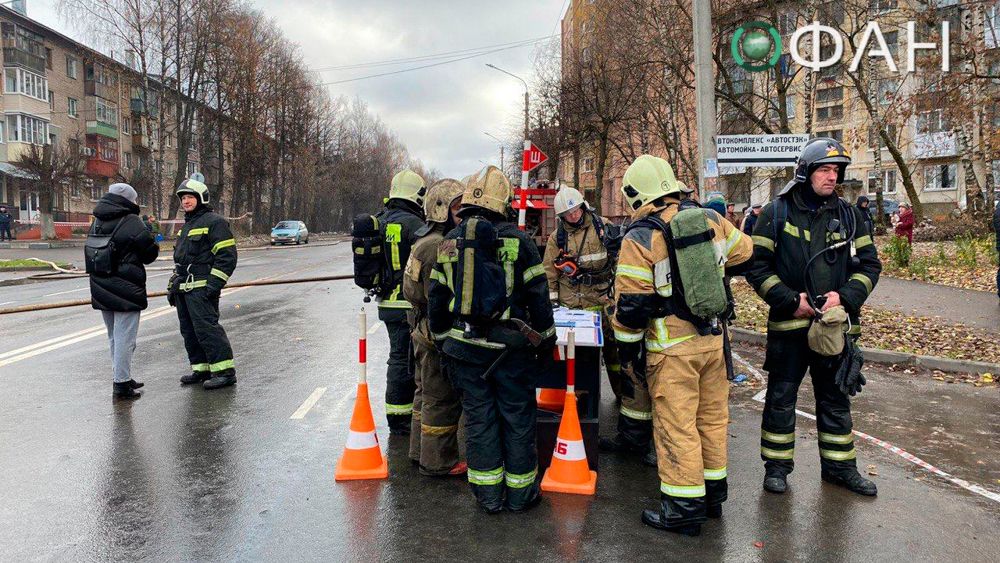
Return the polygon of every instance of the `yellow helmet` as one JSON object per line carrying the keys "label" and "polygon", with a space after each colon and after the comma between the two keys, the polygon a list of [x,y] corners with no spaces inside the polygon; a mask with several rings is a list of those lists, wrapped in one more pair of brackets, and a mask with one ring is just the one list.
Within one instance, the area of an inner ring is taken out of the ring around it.
{"label": "yellow helmet", "polygon": [[466,185],[462,200],[463,208],[467,206],[477,206],[501,214],[505,214],[512,196],[511,184],[501,170],[491,164],[470,177]]}
{"label": "yellow helmet", "polygon": [[669,163],[661,158],[646,154],[638,157],[628,168],[623,177],[621,190],[632,210],[637,210],[641,207],[663,196],[680,192],[680,186]]}
{"label": "yellow helmet", "polygon": [[444,223],[448,221],[449,217],[449,209],[452,202],[463,195],[465,187],[460,181],[450,178],[447,178],[436,181],[428,190],[426,199],[424,205],[425,214],[427,222],[440,223]]}
{"label": "yellow helmet", "polygon": [[398,173],[393,177],[389,194],[389,199],[400,199],[410,201],[422,207],[427,191],[424,180],[416,173],[407,169]]}

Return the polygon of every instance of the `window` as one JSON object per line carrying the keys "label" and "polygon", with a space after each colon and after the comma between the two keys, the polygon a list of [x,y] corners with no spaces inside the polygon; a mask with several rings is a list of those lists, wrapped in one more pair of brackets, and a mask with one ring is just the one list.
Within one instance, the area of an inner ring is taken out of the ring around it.
{"label": "window", "polygon": [[880,105],[887,105],[891,104],[899,88],[899,80],[883,79],[878,81],[877,86],[877,94]]}
{"label": "window", "polygon": [[946,117],[941,109],[937,109],[918,114],[917,121],[917,128],[920,133],[936,133],[950,130],[950,125]]}
{"label": "window", "polygon": [[818,8],[818,21],[823,22],[827,25],[840,24],[844,23],[845,13],[844,6],[842,0],[836,0],[822,3]]}
{"label": "window", "polygon": [[841,101],[843,98],[843,87],[838,86],[836,87],[822,88],[817,90],[816,95],[816,99],[817,103]]}
{"label": "window", "polygon": [[67,77],[73,79],[77,79],[77,75],[78,61],[74,56],[70,55],[66,55],[66,71]]}
{"label": "window", "polygon": [[[786,114],[788,119],[790,120],[795,118],[795,94],[786,94]],[[777,104],[776,100],[769,102],[769,110],[770,118],[775,121],[779,120]]]}
{"label": "window", "polygon": [[1000,1],[987,9],[985,13],[984,30],[984,38],[987,48],[997,48],[1000,44]]}
{"label": "window", "polygon": [[1000,160],[994,160],[991,165],[992,169],[992,173],[994,181],[994,187],[1000,187]]}
{"label": "window", "polygon": [[123,155],[124,162],[125,168],[130,169],[132,168],[132,156],[130,152],[124,152]]}
{"label": "window", "polygon": [[877,13],[884,13],[893,10],[897,8],[897,0],[870,0],[870,8],[872,12]]}
{"label": "window", "polygon": [[49,102],[50,110],[55,111],[55,100],[54,93],[50,90],[48,90],[47,95],[48,93],[48,98]]}
{"label": "window", "polygon": [[593,172],[594,168],[594,159],[591,157],[584,159],[583,164],[583,172]]}
{"label": "window", "polygon": [[835,139],[839,142],[843,142],[843,129],[838,129],[834,130],[818,131],[816,134],[817,137],[826,137]]}
{"label": "window", "polygon": [[10,141],[43,145],[48,141],[48,123],[41,119],[32,116],[20,114],[8,114],[7,119]]}
{"label": "window", "polygon": [[118,119],[117,107],[109,102],[105,102],[102,98],[95,98],[96,102],[96,120],[113,127],[117,127]]}
{"label": "window", "polygon": [[[0,143],[2,143],[6,142],[6,139],[4,135],[4,127],[5,123],[2,121],[0,121]],[[1,198],[0,201],[4,201]]]}
{"label": "window", "polygon": [[90,191],[90,198],[92,201],[96,201],[100,199],[104,190],[100,186],[93,184],[91,180]]}
{"label": "window", "polygon": [[827,107],[817,108],[816,113],[817,120],[821,121],[838,119],[842,119],[843,115],[843,105],[836,105]]}
{"label": "window", "polygon": [[951,164],[933,165],[929,166],[924,169],[924,176],[925,182],[924,191],[935,191],[952,190],[956,189],[957,168],[957,164],[953,163]]}
{"label": "window", "polygon": [[48,83],[44,76],[33,73],[21,68],[14,68],[10,67],[5,69],[5,93],[19,93],[43,101],[48,101]]}
{"label": "window", "polygon": [[[896,170],[883,170],[883,182],[882,186],[884,194],[895,194],[897,190]],[[874,170],[868,171],[868,193],[876,193],[875,179],[878,177]]]}
{"label": "window", "polygon": [[131,118],[123,114],[121,122],[121,127],[122,133],[127,135],[130,134],[130,124]]}
{"label": "window", "polygon": [[778,14],[777,27],[782,36],[791,34],[795,31],[797,22],[797,14],[794,12],[786,12],[784,13]]}
{"label": "window", "polygon": [[[887,146],[879,133],[879,129],[875,126],[870,126],[869,131],[868,146],[870,151],[877,144],[881,149],[885,149]],[[885,129],[889,138],[895,140],[896,138],[896,124],[886,124]]]}
{"label": "window", "polygon": [[53,68],[53,52],[51,48],[45,48],[45,52],[46,66],[47,69],[52,70]]}
{"label": "window", "polygon": [[[841,78],[843,74],[843,69],[845,65],[841,64],[837,64],[823,68],[819,72],[819,79],[822,80],[832,81]],[[820,46],[821,56],[821,60],[828,60],[832,58],[834,54],[834,44],[825,44]]]}
{"label": "window", "polygon": [[198,171],[198,163],[196,162],[188,162],[187,165],[187,176],[189,177],[193,174]]}
{"label": "window", "polygon": [[898,31],[884,32],[883,37],[888,48],[888,51],[894,60],[897,58],[899,50],[899,35]]}
{"label": "window", "polygon": [[68,98],[67,103],[67,115],[72,118],[76,118],[78,114],[77,104],[78,106],[78,100],[74,98]]}

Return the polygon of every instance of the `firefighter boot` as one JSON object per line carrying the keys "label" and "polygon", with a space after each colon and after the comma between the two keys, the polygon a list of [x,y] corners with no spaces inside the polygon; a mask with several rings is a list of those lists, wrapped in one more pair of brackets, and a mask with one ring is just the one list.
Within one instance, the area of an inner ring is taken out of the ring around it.
{"label": "firefighter boot", "polygon": [[203,383],[211,378],[210,372],[206,371],[193,371],[191,374],[183,376],[179,379],[182,385],[197,384]]}
{"label": "firefighter boot", "polygon": [[763,485],[764,490],[772,493],[781,494],[785,493],[787,490],[787,479],[786,475],[778,473],[766,473]]}
{"label": "firefighter boot", "polygon": [[641,519],[643,523],[654,528],[687,536],[700,536],[702,517],[692,516],[698,512],[704,513],[704,498],[690,499],[670,497],[661,493],[661,501],[659,510],[646,509],[642,511]]}
{"label": "firefighter boot", "polygon": [[206,390],[212,390],[234,385],[237,380],[234,369],[228,369],[215,374],[209,379],[202,384]]}
{"label": "firefighter boot", "polygon": [[835,485],[843,487],[857,494],[865,496],[877,496],[877,488],[875,483],[861,476],[856,469],[852,468],[836,472],[823,470],[821,476],[822,480]]}

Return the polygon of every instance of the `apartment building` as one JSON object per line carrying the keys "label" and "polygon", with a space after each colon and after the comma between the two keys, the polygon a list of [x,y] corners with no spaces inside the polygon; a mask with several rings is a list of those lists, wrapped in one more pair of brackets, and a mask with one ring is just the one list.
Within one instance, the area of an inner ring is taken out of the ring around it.
{"label": "apartment building", "polygon": [[[80,152],[84,160],[85,179],[67,184],[55,197],[54,220],[78,227],[89,222],[93,205],[112,182],[129,181],[136,185],[143,214],[157,215],[167,210],[178,159],[174,132],[159,124],[173,122],[171,113],[184,98],[151,77],[145,80],[157,88],[142,88],[142,77],[133,64],[113,59],[45,26],[12,9],[0,5],[0,27],[3,49],[3,93],[0,108],[5,119],[0,120],[0,199],[24,225],[38,222],[39,198],[30,173],[12,164],[33,145],[46,145]],[[211,184],[222,185],[224,162],[216,158],[212,163],[213,170],[203,171]],[[198,134],[189,152],[186,173],[200,172]],[[158,177],[162,189],[156,190],[149,183]],[[211,113],[210,108],[199,108],[199,113]],[[158,202],[152,199],[157,193],[161,198]]]}

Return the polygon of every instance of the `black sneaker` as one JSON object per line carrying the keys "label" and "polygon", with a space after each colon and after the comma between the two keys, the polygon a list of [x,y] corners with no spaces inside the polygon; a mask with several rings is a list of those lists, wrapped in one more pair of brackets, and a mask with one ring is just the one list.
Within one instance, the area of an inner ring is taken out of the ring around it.
{"label": "black sneaker", "polygon": [[662,514],[660,510],[645,509],[642,513],[641,518],[642,522],[647,525],[657,529],[692,537],[700,535],[701,529],[701,524],[688,524],[677,526],[673,526],[668,524],[663,521]]}
{"label": "black sneaker", "polygon": [[133,389],[138,389],[143,387],[145,383],[134,381],[136,380],[130,380],[127,382],[131,387]]}
{"label": "black sneaker", "polygon": [[204,382],[211,378],[210,372],[192,372],[191,374],[183,376],[180,379],[181,384],[185,385],[194,384],[199,384]]}
{"label": "black sneaker", "polygon": [[131,386],[130,382],[113,382],[113,397],[120,399],[136,399],[141,397],[141,393],[138,392]]}
{"label": "black sneaker", "polygon": [[221,373],[212,377],[203,383],[203,387],[207,390],[212,390],[234,385],[237,381],[235,373],[223,374]]}
{"label": "black sneaker", "polygon": [[777,494],[784,494],[787,490],[787,484],[786,477],[781,475],[772,475],[770,476],[766,476],[763,483],[763,487],[766,491]]}
{"label": "black sneaker", "polygon": [[855,470],[849,470],[836,473],[825,471],[820,472],[822,480],[835,485],[843,487],[857,494],[865,496],[877,496],[877,487],[874,482],[863,477]]}

